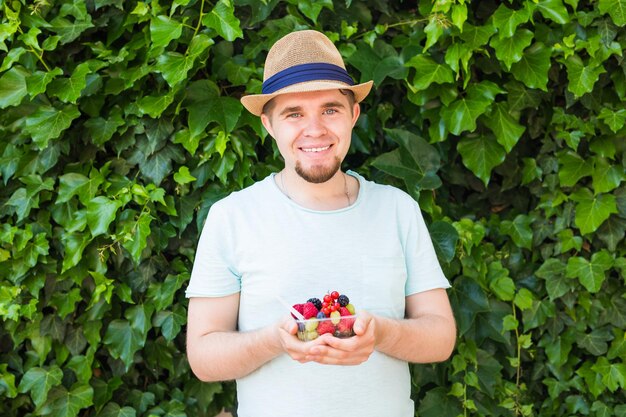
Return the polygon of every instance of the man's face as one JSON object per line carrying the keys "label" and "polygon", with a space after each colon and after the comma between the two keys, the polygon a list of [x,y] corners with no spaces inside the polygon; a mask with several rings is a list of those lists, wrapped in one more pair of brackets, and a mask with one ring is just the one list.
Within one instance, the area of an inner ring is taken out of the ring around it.
{"label": "man's face", "polygon": [[294,170],[306,181],[314,183],[323,183],[333,177],[338,170],[349,149],[352,129],[360,113],[359,105],[350,103],[348,97],[337,90],[283,94],[273,98],[274,102],[270,114],[261,114],[261,120],[265,127],[275,140],[288,170]]}

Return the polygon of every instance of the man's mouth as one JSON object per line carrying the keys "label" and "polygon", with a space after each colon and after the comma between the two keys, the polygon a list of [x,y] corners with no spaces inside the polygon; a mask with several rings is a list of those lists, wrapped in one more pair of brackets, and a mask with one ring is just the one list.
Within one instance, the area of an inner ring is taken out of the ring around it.
{"label": "man's mouth", "polygon": [[321,147],[305,148],[301,148],[302,151],[312,153],[317,152],[321,152],[326,150],[330,148],[330,145],[326,145],[328,146]]}

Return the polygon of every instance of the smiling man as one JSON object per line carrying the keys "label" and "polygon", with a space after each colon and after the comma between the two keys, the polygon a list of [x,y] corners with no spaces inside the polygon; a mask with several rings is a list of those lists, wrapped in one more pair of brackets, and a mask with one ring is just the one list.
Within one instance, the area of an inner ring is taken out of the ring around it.
{"label": "smiling man", "polygon": [[[304,416],[336,409],[343,416],[409,417],[415,415],[408,364],[444,361],[451,354],[456,337],[454,320],[446,292],[449,284],[441,269],[417,203],[404,191],[371,182],[354,172],[340,169],[349,148],[352,130],[360,114],[360,102],[368,95],[373,82],[354,84],[337,49],[325,35],[309,30],[292,33],[280,39],[267,54],[262,94],[242,97],[243,106],[258,117],[275,141],[286,165],[281,171],[212,205],[198,247],[187,295],[190,299],[188,314],[188,359],[194,373],[203,381],[237,380],[238,417]],[[297,326],[277,299],[282,298],[294,304],[331,290],[350,295],[351,302],[359,308],[353,336],[344,340],[327,333],[307,343],[296,338]]]}

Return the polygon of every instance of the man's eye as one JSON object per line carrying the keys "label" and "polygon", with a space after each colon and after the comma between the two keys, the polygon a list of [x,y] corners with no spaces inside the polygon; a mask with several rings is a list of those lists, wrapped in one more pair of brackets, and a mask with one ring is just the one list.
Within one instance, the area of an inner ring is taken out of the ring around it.
{"label": "man's eye", "polygon": [[292,113],[287,115],[288,118],[298,118],[302,115],[299,113]]}
{"label": "man's eye", "polygon": [[324,114],[328,114],[331,115],[336,113],[338,111],[335,109],[326,109],[324,112]]}

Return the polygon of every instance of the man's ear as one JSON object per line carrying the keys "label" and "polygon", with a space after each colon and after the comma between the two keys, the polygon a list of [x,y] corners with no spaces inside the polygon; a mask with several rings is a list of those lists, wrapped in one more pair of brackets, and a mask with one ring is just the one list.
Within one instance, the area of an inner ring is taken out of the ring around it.
{"label": "man's ear", "polygon": [[268,132],[273,138],[274,136],[273,129],[269,117],[264,113],[262,113],[260,117],[263,125]]}
{"label": "man's ear", "polygon": [[360,115],[360,104],[358,103],[354,103],[353,108],[353,112],[352,127],[354,127]]}

